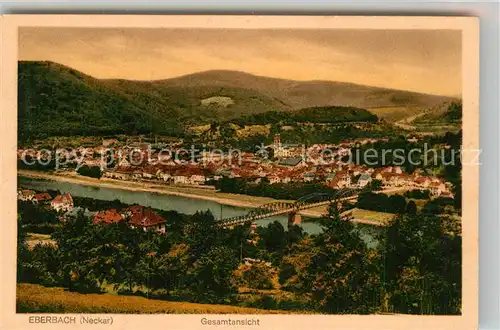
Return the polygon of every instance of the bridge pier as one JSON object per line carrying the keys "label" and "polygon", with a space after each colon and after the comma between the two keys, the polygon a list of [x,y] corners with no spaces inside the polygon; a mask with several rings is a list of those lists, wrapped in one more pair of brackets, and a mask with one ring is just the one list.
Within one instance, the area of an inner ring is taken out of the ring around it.
{"label": "bridge pier", "polygon": [[301,222],[301,216],[299,213],[295,212],[292,212],[288,214],[288,228],[289,228],[294,225],[300,224]]}

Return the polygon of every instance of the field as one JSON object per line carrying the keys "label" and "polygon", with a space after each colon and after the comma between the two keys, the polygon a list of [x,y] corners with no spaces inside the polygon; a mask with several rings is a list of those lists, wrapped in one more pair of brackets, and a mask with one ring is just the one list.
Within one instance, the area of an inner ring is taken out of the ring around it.
{"label": "field", "polygon": [[52,240],[50,235],[41,234],[37,233],[28,233],[27,236],[26,242],[29,248],[31,249],[35,246],[39,244],[49,244],[54,245],[56,244],[54,240]]}
{"label": "field", "polygon": [[380,212],[362,209],[356,208],[355,207],[352,211],[352,216],[356,219],[363,220],[376,221],[382,223],[384,223],[391,220],[394,216],[394,214],[390,213]]}
{"label": "field", "polygon": [[288,312],[220,305],[202,304],[183,302],[175,302],[159,300],[147,299],[143,297],[131,296],[122,296],[110,294],[83,294],[65,291],[63,288],[50,288],[38,285],[22,283],[17,285],[17,313],[38,313],[42,312],[51,313],[110,313],[131,314],[136,313],[151,314],[155,313],[164,314],[284,314]]}
{"label": "field", "polygon": [[368,110],[376,115],[380,118],[384,119],[390,122],[396,122],[408,117],[415,115],[423,111],[422,107],[401,106],[399,107],[384,107],[368,108]]}

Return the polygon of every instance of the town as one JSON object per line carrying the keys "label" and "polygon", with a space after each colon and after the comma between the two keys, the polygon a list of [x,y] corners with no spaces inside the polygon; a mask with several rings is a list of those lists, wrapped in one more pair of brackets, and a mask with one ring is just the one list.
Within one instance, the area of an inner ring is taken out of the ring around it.
{"label": "town", "polygon": [[[411,174],[404,171],[401,166],[367,166],[341,160],[348,156],[354,146],[389,140],[387,139],[362,139],[347,141],[337,144],[314,144],[307,148],[295,145],[282,144],[277,134],[273,144],[264,149],[254,152],[214,153],[206,150],[199,152],[193,157],[194,161],[174,159],[170,153],[168,158],[162,158],[161,151],[155,151],[150,143],[140,143],[123,146],[116,140],[103,140],[103,145],[85,148],[78,152],[85,155],[82,164],[77,164],[81,168],[99,168],[97,176],[115,180],[147,182],[199,187],[204,186],[209,187],[222,178],[240,178],[257,183],[266,180],[269,184],[303,182],[315,182],[333,188],[363,188],[375,180],[379,182],[382,189],[412,189],[429,190],[432,196],[453,197],[451,190],[451,183],[432,174],[428,174],[420,168],[415,169]],[[77,156],[75,155],[54,171],[60,175],[75,174],[76,160]],[[36,159],[40,159],[40,152],[35,149],[20,149],[17,154],[20,162],[30,157],[29,163]],[[268,149],[273,155],[272,160],[268,155]],[[112,165],[107,162],[109,158],[113,158]],[[415,142],[417,138],[411,138],[409,142]]]}
{"label": "town", "polygon": [[[425,30],[410,38],[407,30],[353,29],[181,29],[107,29],[37,30],[19,31],[17,146],[12,151],[17,162],[17,313],[154,313],[255,314],[260,313],[329,314],[419,314],[460,315],[462,311],[462,156],[461,32],[457,30]],[[55,54],[73,54],[62,62]]]}

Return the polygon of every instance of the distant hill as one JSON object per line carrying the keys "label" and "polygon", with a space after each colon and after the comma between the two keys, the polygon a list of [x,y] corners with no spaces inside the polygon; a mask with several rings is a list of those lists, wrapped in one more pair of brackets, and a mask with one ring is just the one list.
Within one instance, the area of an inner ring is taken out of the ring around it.
{"label": "distant hill", "polygon": [[228,120],[266,112],[285,112],[311,107],[330,106],[332,120],[335,120],[336,111],[342,107],[354,107],[361,108],[381,106],[396,106],[409,103],[420,106],[429,106],[447,99],[443,97],[343,83],[319,81],[303,82],[256,76],[242,72],[228,71],[208,71],[166,80],[150,81],[112,80],[97,79],[65,66],[51,62],[39,62],[21,61],[18,65],[18,98],[19,110],[18,115],[19,139],[57,135],[90,135],[151,133],[169,135],[182,135],[186,126]]}
{"label": "distant hill", "polygon": [[350,83],[329,81],[297,81],[259,76],[237,71],[223,70],[211,70],[160,81],[166,85],[185,88],[210,86],[246,88],[257,91],[281,102],[292,109],[326,106],[347,106],[363,108],[405,106],[430,106],[451,99],[447,97],[390,89],[359,85]]}

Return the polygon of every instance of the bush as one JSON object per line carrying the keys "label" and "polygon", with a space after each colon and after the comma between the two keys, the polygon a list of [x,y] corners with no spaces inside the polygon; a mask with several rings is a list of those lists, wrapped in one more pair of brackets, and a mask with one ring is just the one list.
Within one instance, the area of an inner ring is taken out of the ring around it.
{"label": "bush", "polygon": [[239,269],[234,272],[233,273],[238,284],[253,289],[271,289],[274,287],[272,281],[275,274],[273,273],[272,268],[268,266],[263,263],[256,263],[250,266],[244,265],[240,266]]}
{"label": "bush", "polygon": [[419,199],[430,199],[430,192],[429,190],[425,190],[416,189],[409,191],[405,192],[404,196],[408,198]]}
{"label": "bush", "polygon": [[101,179],[103,173],[102,172],[99,166],[92,166],[84,165],[78,169],[77,172],[79,174],[85,176]]}
{"label": "bush", "polygon": [[57,230],[63,226],[59,223],[55,224],[51,223],[44,223],[40,224],[29,224],[23,225],[24,230],[27,232],[42,234],[49,234],[49,235],[53,233]]}

